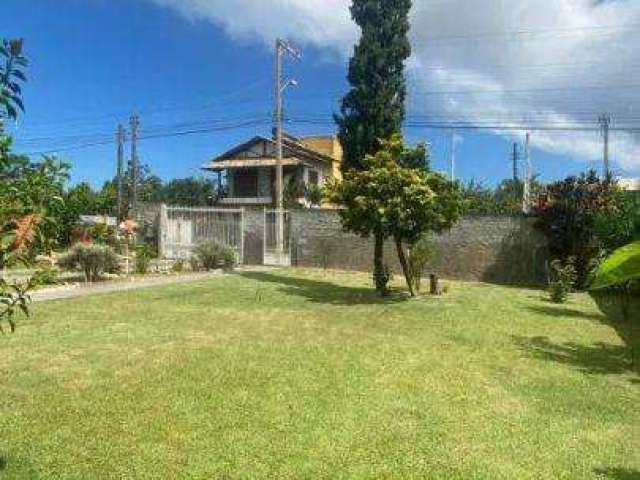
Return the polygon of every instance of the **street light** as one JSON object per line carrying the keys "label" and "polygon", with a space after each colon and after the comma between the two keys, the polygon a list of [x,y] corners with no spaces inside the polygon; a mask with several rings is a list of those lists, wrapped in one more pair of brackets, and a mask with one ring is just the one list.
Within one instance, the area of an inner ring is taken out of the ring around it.
{"label": "street light", "polygon": [[283,59],[286,54],[296,59],[301,59],[301,53],[287,42],[281,39],[277,39],[276,44],[275,67],[275,114],[274,116],[276,135],[276,233],[277,252],[279,259],[279,263],[283,263],[284,255],[284,218],[283,177],[283,93],[289,87],[294,87],[298,86],[298,81],[291,79],[283,83]]}

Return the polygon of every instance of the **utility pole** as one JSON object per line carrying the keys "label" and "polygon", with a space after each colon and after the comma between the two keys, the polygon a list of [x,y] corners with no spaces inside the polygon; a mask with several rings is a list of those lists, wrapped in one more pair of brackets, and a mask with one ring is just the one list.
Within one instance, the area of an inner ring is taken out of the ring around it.
{"label": "utility pole", "polygon": [[456,172],[455,174],[456,168],[456,132],[452,130],[451,133],[451,141],[450,164],[450,172],[451,181],[455,183],[456,177]]}
{"label": "utility pole", "polygon": [[274,119],[276,135],[276,227],[276,239],[278,256],[282,262],[284,251],[284,213],[283,158],[283,95],[286,87],[298,85],[296,81],[290,80],[286,82],[283,79],[283,62],[285,55],[289,55],[294,58],[298,59],[301,55],[299,51],[295,49],[285,41],[281,39],[276,39],[275,66],[275,73],[274,92],[275,108]]}
{"label": "utility pole", "polygon": [[519,179],[519,169],[518,171],[519,153],[518,146],[517,142],[513,143],[512,161],[513,175],[513,181],[515,186],[518,183]]}
{"label": "utility pole", "polygon": [[119,123],[117,130],[116,138],[117,140],[117,218],[118,222],[123,221],[123,173],[124,153],[125,131],[123,125]]}
{"label": "utility pole", "polygon": [[599,117],[599,121],[603,134],[603,167],[605,180],[609,178],[611,173],[610,169],[609,154],[609,139],[610,131],[611,119],[610,115],[605,113]]}
{"label": "utility pole", "polygon": [[137,146],[138,138],[138,129],[140,125],[139,115],[135,113],[130,117],[131,141],[130,179],[131,182],[130,196],[130,207],[134,217],[137,215],[137,186],[139,169],[138,162]]}
{"label": "utility pole", "polygon": [[525,173],[524,184],[523,207],[523,214],[529,214],[531,209],[531,188],[532,170],[530,154],[530,133],[527,131],[525,141]]}

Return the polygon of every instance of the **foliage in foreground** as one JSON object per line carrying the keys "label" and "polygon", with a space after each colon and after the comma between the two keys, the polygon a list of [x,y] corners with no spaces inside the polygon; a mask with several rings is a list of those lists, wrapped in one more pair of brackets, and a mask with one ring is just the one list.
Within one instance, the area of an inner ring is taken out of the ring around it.
{"label": "foliage in foreground", "polygon": [[619,306],[623,317],[626,321],[631,318],[632,298],[640,280],[640,241],[637,241],[617,250],[603,262],[595,273],[590,284],[590,290],[597,295],[602,293],[618,300]]}
{"label": "foliage in foreground", "polygon": [[31,302],[30,292],[34,290],[37,286],[44,284],[48,281],[48,272],[38,272],[25,282],[7,282],[4,278],[0,278],[0,333],[5,334],[3,323],[7,323],[11,333],[14,333],[17,327],[15,319],[16,315],[20,312],[29,318],[30,314],[29,306]]}
{"label": "foliage in foreground", "polygon": [[[391,140],[382,142],[383,148],[375,155],[366,157],[366,170],[346,172],[343,181],[331,183],[328,188],[329,202],[346,207],[339,211],[344,229],[365,237],[372,235],[386,239],[393,239],[410,294],[415,295],[415,283],[405,251],[405,245],[414,245],[425,233],[445,231],[457,222],[462,213],[462,199],[457,184],[449,181],[442,175],[423,168],[403,167],[400,159],[409,156],[426,156],[425,147],[407,148],[400,136],[396,135]],[[386,279],[375,278],[378,291],[386,292]]]}
{"label": "foliage in foreground", "polygon": [[120,260],[117,254],[110,247],[93,244],[78,243],[58,259],[58,265],[62,268],[70,271],[77,270],[82,271],[87,282],[93,282],[97,280],[105,273],[117,273],[120,269]]}
{"label": "foliage in foreground", "polygon": [[0,66],[0,123],[3,116],[12,119],[16,119],[19,111],[24,111],[24,106],[22,98],[22,88],[19,82],[26,82],[26,76],[23,69],[29,64],[26,58],[23,54],[23,39],[17,39],[10,40],[4,39],[0,45],[0,57],[4,59],[4,64]]}
{"label": "foliage in foreground", "polygon": [[590,285],[591,290],[601,289],[615,286],[619,286],[636,280],[640,280],[640,241],[636,241],[628,245],[617,250],[602,263],[596,272]]}

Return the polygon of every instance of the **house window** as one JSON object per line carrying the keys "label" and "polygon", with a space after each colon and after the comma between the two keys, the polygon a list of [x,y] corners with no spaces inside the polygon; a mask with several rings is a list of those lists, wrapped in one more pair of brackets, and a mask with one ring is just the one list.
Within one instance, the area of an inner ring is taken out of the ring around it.
{"label": "house window", "polygon": [[311,185],[318,186],[319,182],[319,176],[318,172],[314,170],[310,170],[308,174],[308,183]]}
{"label": "house window", "polygon": [[246,170],[244,171],[237,171],[234,175],[234,193],[236,198],[249,198],[258,196],[258,174],[256,170]]}

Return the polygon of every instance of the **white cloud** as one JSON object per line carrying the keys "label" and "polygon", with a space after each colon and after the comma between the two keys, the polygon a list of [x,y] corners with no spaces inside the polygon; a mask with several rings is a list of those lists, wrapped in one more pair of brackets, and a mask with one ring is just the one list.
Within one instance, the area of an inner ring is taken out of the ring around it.
{"label": "white cloud", "polygon": [[[590,0],[434,0],[415,0],[412,15],[412,40],[414,55],[409,63],[410,113],[437,120],[456,119],[466,121],[496,123],[529,121],[538,124],[562,124],[567,122],[594,126],[599,112],[611,112],[620,123],[634,116],[640,118],[634,107],[640,99],[640,87],[621,88],[639,84],[640,64],[640,2],[619,0],[597,2]],[[358,32],[349,17],[349,0],[152,0],[159,4],[174,8],[190,19],[203,19],[221,26],[234,38],[255,39],[270,45],[278,35],[302,44],[329,49],[345,58],[350,54]],[[536,132],[532,138],[534,147],[588,161],[600,158],[602,147],[597,132]],[[640,159],[637,136],[613,134],[612,153],[619,169],[640,175]],[[581,88],[590,86],[614,88]]]}

